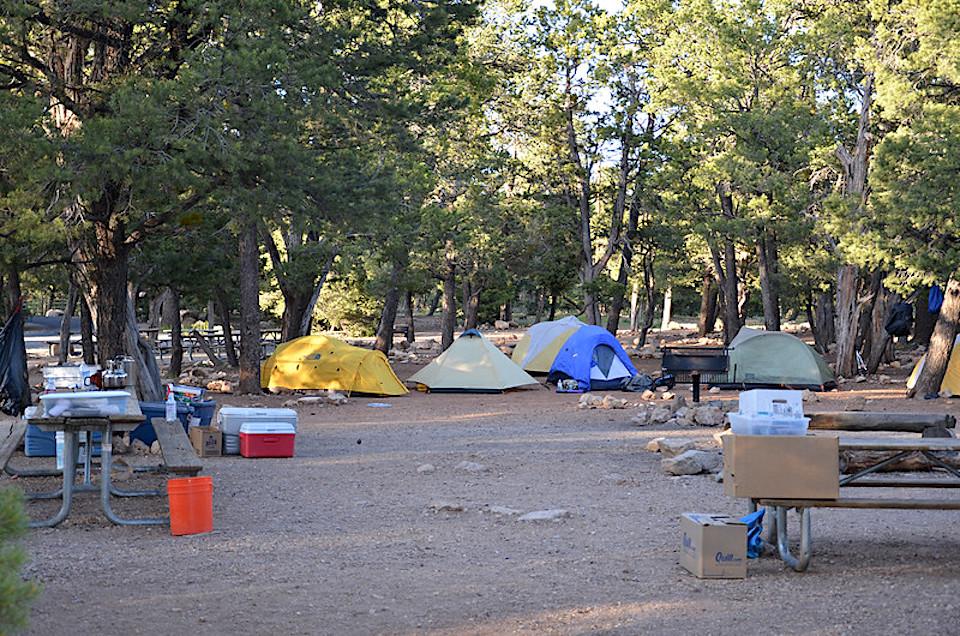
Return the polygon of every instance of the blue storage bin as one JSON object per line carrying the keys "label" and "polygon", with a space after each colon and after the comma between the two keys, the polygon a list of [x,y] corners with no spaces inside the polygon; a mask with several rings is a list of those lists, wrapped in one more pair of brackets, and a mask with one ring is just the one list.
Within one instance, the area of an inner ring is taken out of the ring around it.
{"label": "blue storage bin", "polygon": [[[166,402],[139,402],[141,411],[147,420],[130,433],[130,439],[131,443],[137,439],[141,440],[144,444],[150,446],[157,438],[151,422],[151,418],[164,418],[165,414]],[[189,405],[177,403],[177,417],[183,426],[185,432],[187,431],[189,423],[193,410]]]}
{"label": "blue storage bin", "polygon": [[215,401],[212,400],[193,402],[193,415],[200,418],[199,426],[210,426],[213,419],[217,404]]}
{"label": "blue storage bin", "polygon": [[[55,432],[46,432],[41,430],[35,425],[28,424],[24,440],[24,452],[27,457],[52,457],[56,456],[56,441]],[[94,450],[93,456],[100,456],[100,450],[101,433],[93,432]]]}

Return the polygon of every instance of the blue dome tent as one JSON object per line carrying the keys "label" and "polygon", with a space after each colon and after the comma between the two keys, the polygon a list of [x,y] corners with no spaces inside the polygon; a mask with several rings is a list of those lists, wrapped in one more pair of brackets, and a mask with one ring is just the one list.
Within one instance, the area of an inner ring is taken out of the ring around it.
{"label": "blue dome tent", "polygon": [[633,377],[637,372],[621,345],[608,331],[598,326],[585,325],[568,338],[554,360],[548,375],[548,382],[555,383],[563,379],[575,379],[581,390],[605,390],[619,388],[624,379]]}

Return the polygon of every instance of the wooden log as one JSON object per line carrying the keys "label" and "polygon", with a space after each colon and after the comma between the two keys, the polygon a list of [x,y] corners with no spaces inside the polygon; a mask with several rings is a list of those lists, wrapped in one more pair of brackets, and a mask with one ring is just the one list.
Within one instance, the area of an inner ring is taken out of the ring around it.
{"label": "wooden log", "polygon": [[26,423],[21,420],[13,420],[8,424],[4,423],[0,425],[0,473],[2,473],[10,458],[19,446],[24,437],[26,430]]}
{"label": "wooden log", "polygon": [[[851,474],[872,466],[886,458],[891,456],[891,452],[865,451],[841,451],[840,458],[841,472]],[[876,472],[913,471],[930,471],[936,466],[920,453],[915,453],[881,468]],[[947,465],[956,468],[960,468],[960,456],[955,452],[939,452],[935,455]]]}
{"label": "wooden log", "polygon": [[810,429],[822,430],[871,431],[884,431],[922,433],[927,429],[936,427],[949,428],[955,428],[957,418],[948,414],[890,413],[874,412],[828,412],[810,414]]}
{"label": "wooden log", "polygon": [[217,368],[225,367],[227,366],[223,360],[219,358],[209,341],[201,334],[197,330],[193,330],[190,335],[193,338],[215,366]]}

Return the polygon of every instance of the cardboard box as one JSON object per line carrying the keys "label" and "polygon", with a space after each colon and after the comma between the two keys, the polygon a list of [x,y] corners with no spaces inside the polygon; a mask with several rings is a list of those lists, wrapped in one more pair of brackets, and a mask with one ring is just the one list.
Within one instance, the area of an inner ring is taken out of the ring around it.
{"label": "cardboard box", "polygon": [[724,435],[723,439],[724,471],[724,493],[734,497],[757,498],[810,499],[839,499],[839,457],[838,438],[833,436],[764,436]]}
{"label": "cardboard box", "polygon": [[202,427],[194,426],[189,428],[189,436],[191,443],[199,457],[222,456],[222,435],[220,430],[212,427]]}
{"label": "cardboard box", "polygon": [[741,579],[746,577],[746,562],[747,528],[745,523],[725,515],[690,513],[684,513],[681,517],[682,542],[680,564],[686,569],[699,578],[714,578]]}

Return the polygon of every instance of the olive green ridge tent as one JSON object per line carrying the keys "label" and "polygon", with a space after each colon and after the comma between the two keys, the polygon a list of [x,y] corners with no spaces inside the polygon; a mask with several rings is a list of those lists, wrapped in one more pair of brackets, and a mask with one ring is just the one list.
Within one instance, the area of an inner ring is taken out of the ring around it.
{"label": "olive green ridge tent", "polygon": [[821,355],[812,347],[793,335],[783,332],[757,330],[744,327],[730,344],[728,372],[724,381],[715,384],[727,388],[740,388],[781,387],[797,389],[826,390],[836,387],[835,376]]}

